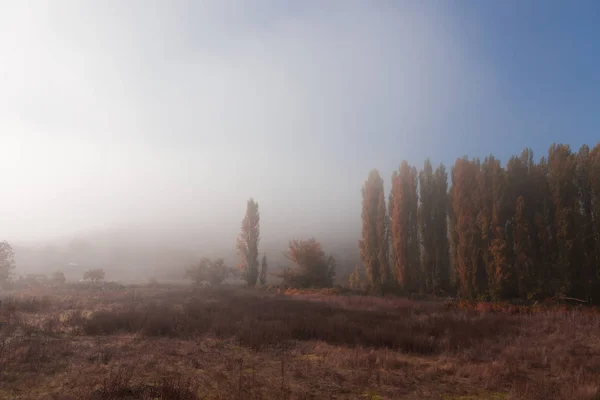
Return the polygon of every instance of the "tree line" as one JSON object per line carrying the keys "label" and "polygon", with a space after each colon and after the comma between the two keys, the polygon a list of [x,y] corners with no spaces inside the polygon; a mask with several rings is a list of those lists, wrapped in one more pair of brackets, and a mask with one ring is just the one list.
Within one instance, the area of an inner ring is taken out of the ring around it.
{"label": "tree line", "polygon": [[[535,162],[532,150],[526,149],[519,155],[512,156],[504,167],[492,154],[484,159],[463,157],[456,160],[449,173],[441,163],[435,170],[428,159],[420,170],[403,160],[398,170],[393,172],[389,194],[386,200],[383,180],[377,169],[370,172],[362,190],[362,235],[359,246],[368,286],[377,292],[392,288],[408,293],[454,293],[464,298],[497,300],[504,299],[532,300],[553,297],[569,297],[595,303],[600,303],[600,143],[591,150],[586,144],[574,153],[568,145],[552,144],[546,156]],[[356,281],[356,271],[351,278]]]}

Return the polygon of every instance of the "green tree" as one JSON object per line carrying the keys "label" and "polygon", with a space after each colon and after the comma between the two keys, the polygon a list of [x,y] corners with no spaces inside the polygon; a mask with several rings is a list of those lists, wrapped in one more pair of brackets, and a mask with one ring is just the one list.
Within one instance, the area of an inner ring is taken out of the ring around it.
{"label": "green tree", "polygon": [[232,275],[232,271],[225,264],[224,259],[220,258],[213,260],[204,256],[198,263],[186,269],[185,273],[185,277],[191,280],[197,285],[203,282],[207,282],[215,286],[220,284]]}
{"label": "green tree", "polygon": [[61,271],[56,271],[52,276],[52,281],[56,284],[61,285],[65,283],[66,282],[66,278],[63,272]]}
{"label": "green tree", "polygon": [[258,247],[260,236],[260,230],[259,225],[260,221],[260,217],[258,209],[258,203],[251,198],[247,203],[247,207],[245,216],[242,222],[241,231],[237,240],[237,248],[239,260],[238,266],[241,271],[248,286],[252,287],[256,286],[257,281],[259,274]]}
{"label": "green tree", "polygon": [[83,278],[84,280],[88,280],[92,282],[92,283],[96,283],[104,281],[105,277],[105,273],[104,269],[100,268],[95,268],[97,269],[91,269],[85,272]]}
{"label": "green tree", "polygon": [[362,192],[363,199],[362,212],[362,238],[359,242],[360,256],[365,266],[368,282],[372,289],[379,289],[386,283],[389,278],[389,250],[388,227],[388,219],[385,200],[383,180],[377,170],[372,170],[369,174],[368,178],[363,187]]}
{"label": "green tree", "polygon": [[581,236],[579,236],[580,210],[580,200],[576,182],[576,159],[568,145],[560,145],[554,144],[549,148],[548,159],[548,178],[554,204],[556,230],[557,258],[555,271],[556,293],[560,295],[568,295],[579,298],[585,297],[584,275],[581,267],[584,263],[582,256]]}
{"label": "green tree", "polygon": [[423,284],[427,292],[432,293],[449,290],[449,258],[446,203],[447,199],[447,176],[444,165],[439,165],[434,174],[430,161],[426,159],[423,170],[419,174],[420,205],[418,214],[419,218],[419,232],[422,248],[421,256],[422,262]]}
{"label": "green tree", "polygon": [[12,273],[15,267],[15,261],[14,252],[12,248],[8,242],[2,241],[0,244],[0,284],[5,284],[11,279]]}
{"label": "green tree", "polygon": [[265,285],[267,282],[267,273],[268,267],[266,254],[264,254],[262,259],[260,272],[259,279],[261,285]]}

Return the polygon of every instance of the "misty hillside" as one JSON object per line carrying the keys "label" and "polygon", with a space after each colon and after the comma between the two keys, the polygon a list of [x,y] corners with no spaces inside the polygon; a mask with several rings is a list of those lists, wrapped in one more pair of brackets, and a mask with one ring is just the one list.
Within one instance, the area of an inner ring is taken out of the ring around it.
{"label": "misty hillside", "polygon": [[[189,240],[160,240],[149,235],[135,235],[125,230],[112,230],[91,232],[69,239],[63,239],[48,243],[18,244],[14,246],[17,268],[14,275],[41,274],[49,275],[58,270],[63,271],[68,280],[79,280],[85,271],[91,268],[105,268],[108,280],[136,283],[145,283],[151,278],[166,282],[182,281],[184,268],[196,262],[202,257],[223,258],[228,266],[235,266],[238,261],[235,248],[235,235],[229,243],[213,239],[207,234],[193,246]],[[337,280],[345,283],[350,272],[360,260],[356,241],[337,242],[330,240],[322,240],[325,249],[336,258],[338,269]],[[272,273],[276,273],[279,267],[288,266],[289,262],[283,255],[288,245],[288,239],[261,241],[258,251],[267,255]]]}

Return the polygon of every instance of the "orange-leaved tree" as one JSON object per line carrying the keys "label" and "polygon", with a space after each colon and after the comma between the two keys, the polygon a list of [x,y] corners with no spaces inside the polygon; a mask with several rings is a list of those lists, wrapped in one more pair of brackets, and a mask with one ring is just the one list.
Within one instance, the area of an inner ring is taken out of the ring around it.
{"label": "orange-leaved tree", "polygon": [[293,266],[284,269],[280,276],[287,285],[294,287],[299,287],[303,288],[312,287],[332,287],[335,274],[335,259],[331,256],[327,256],[323,250],[320,243],[313,238],[306,240],[296,240],[290,241],[288,251],[284,254],[287,259],[293,262]]}

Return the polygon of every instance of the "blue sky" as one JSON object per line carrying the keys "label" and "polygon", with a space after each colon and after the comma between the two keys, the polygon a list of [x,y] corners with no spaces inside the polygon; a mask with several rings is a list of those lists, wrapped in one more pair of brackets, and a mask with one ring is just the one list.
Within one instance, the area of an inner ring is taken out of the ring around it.
{"label": "blue sky", "polygon": [[[538,157],[545,155],[550,144],[556,142],[569,144],[576,150],[583,144],[594,145],[600,141],[600,5],[598,1],[509,1],[457,1],[436,3],[449,17],[454,34],[466,49],[471,62],[484,72],[488,88],[483,96],[461,107],[441,125],[435,126],[429,134],[436,137],[439,145],[430,152],[432,159],[451,163],[456,157],[464,154],[481,157],[491,153],[505,161],[523,148],[530,147]],[[410,157],[416,162],[425,155],[420,152]]]}
{"label": "blue sky", "polygon": [[388,189],[391,173],[404,159],[420,167],[426,158],[449,165],[459,156],[484,157],[491,153],[503,160],[529,146],[540,158],[552,142],[593,146],[600,138],[600,4],[596,1],[191,1],[21,1],[3,2],[0,30],[0,169],[12,172],[3,178],[0,221],[7,239],[48,238],[93,229],[127,228],[192,237],[203,229],[224,240],[235,236],[247,197],[254,196],[262,207],[264,236],[355,236],[359,230],[361,186],[371,168],[380,168]]}
{"label": "blue sky", "polygon": [[[582,144],[595,145],[600,139],[600,115],[597,111],[600,103],[600,14],[600,3],[593,1],[566,2],[562,1],[507,1],[503,2],[456,2],[452,14],[460,23],[459,32],[468,40],[475,58],[492,70],[497,90],[476,112],[482,116],[485,125],[480,133],[474,129],[469,135],[474,142],[468,149],[472,153],[494,152],[504,159],[521,147],[532,147],[538,156],[545,154],[549,144],[556,141],[570,144],[576,149]],[[494,135],[503,139],[496,143],[492,142]]]}

